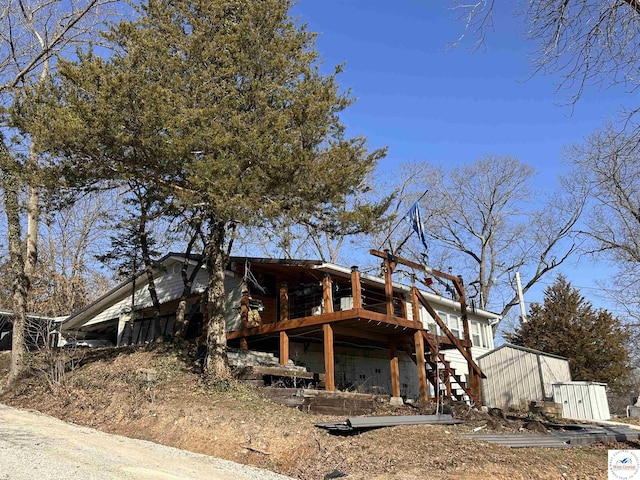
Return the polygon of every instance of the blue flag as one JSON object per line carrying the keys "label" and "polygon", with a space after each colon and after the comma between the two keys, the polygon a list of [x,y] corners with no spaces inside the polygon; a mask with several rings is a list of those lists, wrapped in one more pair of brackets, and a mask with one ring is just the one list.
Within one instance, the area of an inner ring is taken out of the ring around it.
{"label": "blue flag", "polygon": [[420,239],[426,250],[428,250],[428,247],[424,230],[423,224],[421,218],[419,206],[419,202],[416,201],[403,218],[409,222],[413,229],[418,235]]}

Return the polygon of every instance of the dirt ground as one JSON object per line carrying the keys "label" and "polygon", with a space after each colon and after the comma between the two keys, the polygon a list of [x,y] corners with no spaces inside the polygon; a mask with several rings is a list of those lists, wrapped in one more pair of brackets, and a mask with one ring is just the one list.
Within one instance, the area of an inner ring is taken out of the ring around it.
{"label": "dirt ground", "polygon": [[[348,436],[336,436],[314,426],[317,422],[342,421],[346,418],[315,415],[273,404],[256,389],[233,381],[214,385],[203,381],[188,351],[171,345],[86,351],[80,365],[65,375],[60,383],[54,383],[46,365],[41,364],[13,390],[0,395],[0,402],[17,407],[37,410],[70,422],[106,431],[265,468],[294,477],[307,480],[338,478],[377,480],[386,479],[607,479],[607,448],[640,448],[640,445],[617,444],[567,449],[532,448],[514,449],[463,438],[459,434],[471,432],[473,428],[484,426],[483,433],[522,431],[527,418],[499,418],[464,407],[454,407],[454,416],[467,420],[465,424],[453,426],[403,426],[379,429]],[[377,414],[431,413],[428,406],[421,408],[403,407],[397,410],[387,406]],[[6,374],[8,354],[0,354],[0,382]]]}

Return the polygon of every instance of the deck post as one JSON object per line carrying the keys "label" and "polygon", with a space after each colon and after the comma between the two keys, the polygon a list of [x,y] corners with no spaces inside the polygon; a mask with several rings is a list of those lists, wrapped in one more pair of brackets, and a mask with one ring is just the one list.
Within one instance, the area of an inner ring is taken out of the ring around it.
{"label": "deck post", "polygon": [[397,352],[397,348],[395,342],[392,342],[390,348],[390,360],[391,382],[392,397],[401,397],[400,386],[399,361]]}
{"label": "deck post", "polygon": [[333,301],[332,282],[331,277],[329,273],[325,273],[322,281],[323,291],[323,313],[331,313],[334,311],[333,306]]}
{"label": "deck post", "polygon": [[280,321],[289,321],[289,308],[288,289],[288,285],[285,281],[280,284],[280,290],[279,294],[280,298]]}
{"label": "deck post", "polygon": [[335,391],[335,374],[334,351],[334,334],[332,324],[323,324],[324,348],[325,378],[325,389],[328,391]]}
{"label": "deck post", "polygon": [[419,387],[420,401],[426,402],[428,399],[428,389],[425,365],[425,354],[423,332],[418,330],[414,335],[415,350],[416,356],[416,362],[418,378]]}
{"label": "deck post", "polygon": [[392,275],[395,265],[391,260],[391,256],[388,250],[384,250],[387,256],[384,260],[385,291],[386,311],[388,316],[394,316],[393,295]]}
{"label": "deck post", "polygon": [[280,365],[287,366],[289,362],[289,337],[286,331],[281,331],[279,335],[280,339],[279,357]]}
{"label": "deck post", "polygon": [[358,270],[358,266],[351,266],[351,280],[352,294],[353,304],[352,308],[357,309],[362,308],[362,297],[361,290],[360,275]]}
{"label": "deck post", "polygon": [[[411,298],[412,316],[413,316],[412,320],[415,322],[421,322],[420,315],[419,300],[417,294],[417,289],[414,285],[411,288]],[[423,326],[424,329],[424,323]]]}

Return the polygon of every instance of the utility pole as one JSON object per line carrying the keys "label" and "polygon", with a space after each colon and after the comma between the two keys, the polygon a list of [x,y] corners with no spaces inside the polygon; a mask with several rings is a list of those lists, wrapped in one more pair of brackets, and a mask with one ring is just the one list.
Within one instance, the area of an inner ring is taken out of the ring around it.
{"label": "utility pole", "polygon": [[522,289],[520,275],[518,270],[515,274],[516,276],[517,291],[521,313],[521,323],[523,324],[528,322],[526,314],[526,310],[524,300]]}

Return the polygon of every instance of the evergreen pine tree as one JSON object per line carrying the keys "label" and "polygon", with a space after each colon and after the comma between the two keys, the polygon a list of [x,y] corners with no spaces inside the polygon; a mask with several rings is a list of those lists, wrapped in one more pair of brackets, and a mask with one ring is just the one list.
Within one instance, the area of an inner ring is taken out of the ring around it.
{"label": "evergreen pine tree", "polygon": [[593,381],[607,383],[612,390],[622,393],[629,388],[631,368],[629,352],[626,347],[630,337],[630,333],[623,323],[608,311],[603,309],[596,309],[560,274],[554,283],[545,290],[543,304],[533,303],[530,308],[528,320],[513,331],[505,334],[505,339],[510,343],[535,349],[569,358],[569,362],[572,379],[579,381]]}

